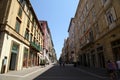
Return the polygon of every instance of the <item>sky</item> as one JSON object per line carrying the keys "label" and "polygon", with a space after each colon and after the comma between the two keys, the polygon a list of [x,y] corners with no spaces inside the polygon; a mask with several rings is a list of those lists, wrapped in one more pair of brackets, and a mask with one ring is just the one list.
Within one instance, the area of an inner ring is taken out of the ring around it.
{"label": "sky", "polygon": [[61,52],[62,54],[62,49],[64,45],[64,38],[65,40],[68,36],[68,30],[71,18],[73,18],[76,12],[76,11],[78,4],[79,0],[30,0],[30,1],[35,12],[39,20],[44,20],[48,22],[48,26],[50,29],[50,30],[52,37],[53,42],[57,57],[57,59],[59,59]]}

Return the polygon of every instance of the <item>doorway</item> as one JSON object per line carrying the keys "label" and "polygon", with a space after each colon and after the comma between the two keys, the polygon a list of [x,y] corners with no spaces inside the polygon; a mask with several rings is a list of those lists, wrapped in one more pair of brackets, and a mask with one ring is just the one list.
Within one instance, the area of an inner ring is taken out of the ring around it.
{"label": "doorway", "polygon": [[11,53],[10,64],[9,66],[9,70],[16,70],[17,63],[18,59],[19,48],[19,44],[13,42]]}
{"label": "doorway", "polygon": [[10,65],[9,70],[15,70],[16,68],[16,66],[17,54],[12,52],[11,54]]}

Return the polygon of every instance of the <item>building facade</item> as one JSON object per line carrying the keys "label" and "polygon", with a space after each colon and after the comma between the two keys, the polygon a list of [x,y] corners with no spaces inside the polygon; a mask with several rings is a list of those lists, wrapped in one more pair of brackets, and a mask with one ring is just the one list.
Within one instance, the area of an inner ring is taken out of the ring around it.
{"label": "building facade", "polygon": [[69,43],[68,41],[69,45],[69,57],[70,55],[69,61],[73,62],[75,58],[75,54],[76,56],[75,51],[75,46],[76,48],[75,41],[75,19],[73,18],[71,18],[70,24],[68,29],[69,37]]}
{"label": "building facade", "polygon": [[52,39],[51,33],[49,28],[48,25],[47,21],[39,21],[40,24],[42,28],[44,34],[43,39],[43,53],[44,51],[43,55],[44,53],[44,58],[46,62],[51,63],[55,61],[57,61],[52,59],[56,59],[55,56],[56,58],[55,54],[56,55],[53,42]]}
{"label": "building facade", "polygon": [[106,64],[106,63],[108,60],[112,60],[115,61],[120,60],[120,24],[120,9],[119,11],[120,5],[119,6],[120,2],[119,0],[84,0],[80,0],[75,16],[75,36],[76,34],[75,40],[77,44],[75,50],[78,57],[77,59],[80,63],[81,64],[86,66],[95,67],[105,68]]}
{"label": "building facade", "polygon": [[11,70],[21,70],[24,68],[26,68],[34,66],[38,66],[40,62],[40,55],[42,54],[43,42],[43,33],[38,20],[34,11],[29,0],[0,0],[0,72],[3,73],[7,72]]}

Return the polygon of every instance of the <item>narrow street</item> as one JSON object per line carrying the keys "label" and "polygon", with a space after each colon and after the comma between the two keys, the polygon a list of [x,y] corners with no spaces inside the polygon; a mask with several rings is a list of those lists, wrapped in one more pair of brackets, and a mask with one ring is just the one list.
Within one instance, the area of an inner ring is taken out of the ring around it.
{"label": "narrow street", "polygon": [[0,80],[109,80],[109,79],[106,73],[104,73],[104,71],[96,69],[92,68],[94,69],[87,68],[82,66],[78,67],[74,67],[72,66],[74,65],[70,64],[65,65],[65,68],[64,66],[60,66],[57,64],[58,65],[54,64],[49,64],[51,65],[47,65],[47,66],[42,68],[39,66],[37,66],[33,68],[26,69],[21,71],[11,71],[5,74],[0,74]]}
{"label": "narrow street", "polygon": [[37,76],[34,80],[109,80],[107,76],[106,77],[104,76],[97,75],[96,73],[92,73],[88,72],[87,71],[77,67],[78,68],[73,67],[73,65],[66,65],[65,67],[63,66],[56,65],[41,75]]}

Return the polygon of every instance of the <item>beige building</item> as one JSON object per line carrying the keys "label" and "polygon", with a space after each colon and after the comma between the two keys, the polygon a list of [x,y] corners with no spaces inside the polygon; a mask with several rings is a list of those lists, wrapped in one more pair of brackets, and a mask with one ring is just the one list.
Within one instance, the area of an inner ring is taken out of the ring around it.
{"label": "beige building", "polygon": [[75,18],[71,18],[71,19],[68,30],[69,38],[68,47],[69,45],[68,49],[69,57],[69,61],[73,62],[76,57],[75,54],[76,56],[75,52],[76,54],[75,50],[76,52],[75,48],[76,46],[75,39],[76,35],[75,34]]}
{"label": "beige building", "polygon": [[41,53],[42,55],[43,41],[43,33],[39,24],[38,20],[34,11],[29,1],[30,0],[0,0],[0,72],[2,73],[7,72],[10,70],[21,70],[24,68],[35,66],[39,65],[40,61],[39,62]]}
{"label": "beige building", "polygon": [[60,58],[61,58],[67,63],[71,62],[70,61],[71,55],[69,53],[69,37],[66,39],[64,39],[64,44],[62,50],[62,54],[61,52]]}
{"label": "beige building", "polygon": [[120,60],[120,24],[120,9],[119,11],[120,5],[120,1],[118,0],[80,0],[75,16],[75,40],[76,44],[75,51],[78,57],[78,62],[79,60],[81,64],[92,67],[97,67],[104,68],[106,63],[108,59],[115,61]]}

